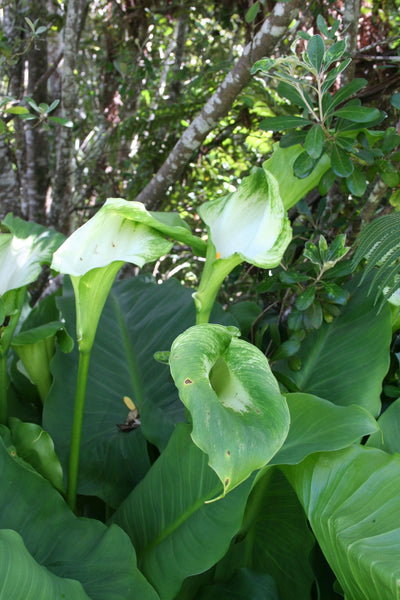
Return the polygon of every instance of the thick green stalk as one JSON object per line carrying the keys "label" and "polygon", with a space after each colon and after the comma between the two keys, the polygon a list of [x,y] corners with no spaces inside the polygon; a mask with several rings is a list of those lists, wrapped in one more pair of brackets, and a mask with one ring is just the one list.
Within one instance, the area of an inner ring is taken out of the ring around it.
{"label": "thick green stalk", "polygon": [[7,370],[7,357],[11,342],[20,317],[26,294],[26,286],[20,288],[7,291],[1,298],[4,322],[0,324],[0,424],[7,424],[8,409],[7,402],[7,393],[9,385],[9,378]]}
{"label": "thick green stalk", "polygon": [[7,424],[7,393],[9,385],[9,378],[7,370],[7,354],[1,354],[0,357],[0,424]]}
{"label": "thick green stalk", "polygon": [[80,351],[76,392],[71,439],[67,494],[67,500],[71,510],[75,511],[76,507],[77,488],[78,480],[79,464],[81,439],[84,409],[87,381],[90,358],[91,351],[85,352]]}
{"label": "thick green stalk", "polygon": [[217,258],[215,248],[213,244],[209,242],[205,264],[198,290],[193,296],[196,309],[196,324],[209,323],[210,314],[219,290],[226,276],[238,265],[243,261],[238,255],[234,254],[230,258],[224,259]]}

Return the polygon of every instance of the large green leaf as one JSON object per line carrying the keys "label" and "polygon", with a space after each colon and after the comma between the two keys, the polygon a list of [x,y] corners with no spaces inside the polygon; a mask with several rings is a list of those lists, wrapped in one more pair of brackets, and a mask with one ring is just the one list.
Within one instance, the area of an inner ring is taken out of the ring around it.
{"label": "large green leaf", "polygon": [[216,576],[220,579],[229,577],[239,568],[247,567],[257,572],[271,575],[276,582],[280,600],[309,600],[314,577],[310,564],[310,554],[315,542],[314,537],[310,532],[304,512],[291,486],[278,468],[267,468],[266,472],[257,482],[252,491],[247,504],[243,522],[237,541],[232,544],[226,556],[221,560],[216,569]]}
{"label": "large green leaf", "polygon": [[[0,506],[0,530],[14,530],[10,533],[2,533],[0,537],[0,553],[4,555],[0,561],[0,591],[14,589],[11,594],[2,593],[1,598],[45,600],[64,596],[56,596],[58,590],[71,600],[91,599],[96,600],[138,600],[156,600],[158,596],[137,568],[135,551],[127,535],[116,524],[108,528],[99,521],[75,517],[59,493],[41,476],[19,458],[11,446],[8,450],[0,440],[0,479],[1,483]],[[24,597],[20,594],[25,590],[29,590]],[[8,549],[4,558],[5,543]]]}
{"label": "large green leaf", "polygon": [[400,399],[398,399],[392,403],[378,419],[380,430],[370,436],[367,442],[367,445],[372,447],[379,448],[391,454],[396,452],[396,453],[400,454]]}
{"label": "large green leaf", "polygon": [[[190,290],[184,288],[175,279],[158,286],[151,277],[140,276],[116,283],[111,292],[101,317],[91,358],[84,415],[79,487],[79,493],[99,496],[116,507],[146,472],[150,465],[147,455],[146,438],[161,449],[165,446],[177,422],[184,420],[184,409],[170,375],[168,366],[155,361],[153,356],[156,351],[168,350],[176,336],[195,322],[195,310]],[[78,360],[77,348],[69,354],[65,354],[58,350],[52,364],[54,383],[44,407],[43,425],[52,437],[65,472],[68,462]],[[66,284],[63,297],[59,301],[68,331],[73,335],[75,324],[75,304],[71,286]],[[116,426],[125,422],[129,411],[123,400],[124,396],[131,398],[140,411],[142,427],[133,431],[123,432]],[[218,317],[224,319],[224,315],[219,308]]]}
{"label": "large green leaf", "polygon": [[241,523],[246,501],[252,482],[247,481],[222,499],[209,503],[222,491],[222,485],[215,473],[207,464],[207,457],[190,439],[190,426],[181,424],[176,427],[167,447],[144,478],[117,510],[113,518],[131,537],[137,553],[139,566],[163,600],[169,600],[174,597],[186,577],[205,571],[222,558]]}
{"label": "large green leaf", "polygon": [[378,425],[370,413],[362,407],[357,405],[345,406],[339,406],[328,401],[309,394],[301,393],[288,393],[286,397],[290,413],[290,426],[289,433],[282,447],[272,459],[270,464],[296,464],[302,461],[308,455],[316,452],[337,450],[349,446],[353,443],[361,440],[363,436],[379,431]]}
{"label": "large green leaf", "polygon": [[209,463],[223,483],[225,494],[247,478],[253,471],[266,465],[284,442],[289,429],[289,413],[286,402],[272,373],[265,355],[254,346],[235,337],[238,332],[220,325],[202,324],[188,329],[175,340],[171,349],[170,368],[181,399],[190,412],[193,423],[192,439],[209,457]]}
{"label": "large green leaf", "polygon": [[297,466],[284,468],[304,508],[314,533],[348,600],[370,600],[375,597],[381,600],[392,600],[400,597],[400,511],[399,507],[400,485],[400,459],[398,455],[391,456],[380,450],[358,446],[333,453],[314,454]]}
{"label": "large green leaf", "polygon": [[204,587],[197,596],[195,600],[250,600],[279,600],[277,589],[274,580],[267,574],[261,573],[245,568],[239,570],[227,581],[219,581]]}
{"label": "large green leaf", "polygon": [[379,313],[372,296],[368,296],[369,282],[364,283],[358,287],[359,278],[355,278],[346,287],[351,294],[350,299],[340,315],[330,324],[324,324],[317,330],[310,333],[303,342],[298,354],[301,361],[301,369],[296,372],[291,370],[287,364],[282,362],[276,365],[277,376],[281,372],[293,386],[292,391],[301,391],[309,393],[343,406],[354,404],[362,405],[376,417],[380,411],[380,396],[383,379],[389,366],[389,351],[391,340],[391,320],[389,307],[385,306]]}
{"label": "large green leaf", "polygon": [[37,600],[47,600],[51,598],[68,598],[72,600],[90,600],[80,583],[75,580],[58,577],[44,567],[37,563],[26,548],[20,535],[12,530],[0,530],[0,597],[12,600],[26,600],[31,598]]}

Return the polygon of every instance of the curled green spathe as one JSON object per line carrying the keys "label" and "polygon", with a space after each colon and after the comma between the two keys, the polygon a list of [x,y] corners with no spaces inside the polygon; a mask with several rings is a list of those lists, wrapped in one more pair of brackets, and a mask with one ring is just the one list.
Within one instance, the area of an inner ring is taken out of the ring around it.
{"label": "curled green spathe", "polygon": [[288,433],[290,417],[286,401],[280,392],[278,383],[272,373],[265,355],[256,347],[237,337],[241,333],[236,328],[206,323],[202,323],[188,329],[175,339],[171,347],[170,360],[170,369],[181,400],[190,413],[192,424],[191,436],[195,444],[208,455],[210,465],[220,478],[224,495],[244,481],[256,470],[266,466],[285,441]]}

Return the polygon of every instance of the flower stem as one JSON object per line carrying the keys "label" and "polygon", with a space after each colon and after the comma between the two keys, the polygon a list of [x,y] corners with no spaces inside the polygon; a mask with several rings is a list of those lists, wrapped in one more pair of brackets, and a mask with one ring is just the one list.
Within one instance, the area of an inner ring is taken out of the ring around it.
{"label": "flower stem", "polygon": [[7,424],[7,415],[8,411],[7,400],[7,395],[9,384],[9,378],[7,370],[7,354],[0,354],[0,424]]}
{"label": "flower stem", "polygon": [[86,391],[88,373],[91,351],[85,352],[79,351],[79,359],[77,383],[75,401],[73,421],[71,437],[67,494],[67,500],[71,510],[75,511],[76,507],[77,488],[78,480],[79,463],[82,429],[84,408]]}
{"label": "flower stem", "polygon": [[209,323],[210,314],[214,304],[217,295],[222,283],[227,275],[238,265],[243,261],[236,253],[227,259],[222,259],[216,258],[216,253],[215,248],[210,241],[207,251],[206,261],[199,286],[198,291],[193,294],[196,310],[196,324]]}

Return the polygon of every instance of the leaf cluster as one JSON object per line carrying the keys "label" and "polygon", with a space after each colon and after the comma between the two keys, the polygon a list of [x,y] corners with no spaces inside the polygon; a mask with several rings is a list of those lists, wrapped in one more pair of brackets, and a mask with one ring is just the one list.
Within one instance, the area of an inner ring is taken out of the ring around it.
{"label": "leaf cluster", "polygon": [[[357,78],[335,91],[334,87],[338,78],[350,64],[351,58],[347,56],[345,40],[337,40],[338,21],[329,29],[321,16],[317,22],[325,39],[319,34],[312,36],[305,33],[306,49],[298,55],[298,45],[303,42],[300,38],[293,44],[290,57],[277,59],[263,59],[254,65],[252,72],[279,80],[278,93],[290,103],[300,115],[286,115],[267,118],[260,122],[260,128],[269,131],[289,131],[280,140],[281,147],[289,147],[300,142],[304,149],[293,165],[293,173],[300,178],[307,177],[315,168],[323,155],[329,155],[331,167],[321,180],[320,191],[325,194],[337,178],[342,179],[350,193],[357,197],[363,196],[367,188],[368,181],[372,181],[377,173],[381,173],[385,182],[393,188],[400,182],[396,165],[399,157],[398,150],[400,138],[392,128],[377,132],[374,128],[386,118],[386,114],[377,108],[363,106],[356,95],[368,84],[367,79]],[[392,104],[396,105],[395,95]]]}

